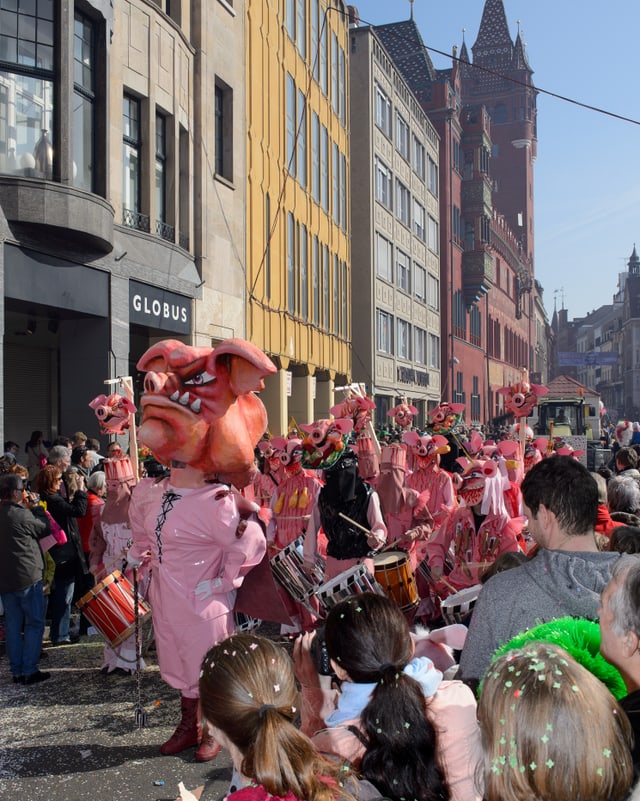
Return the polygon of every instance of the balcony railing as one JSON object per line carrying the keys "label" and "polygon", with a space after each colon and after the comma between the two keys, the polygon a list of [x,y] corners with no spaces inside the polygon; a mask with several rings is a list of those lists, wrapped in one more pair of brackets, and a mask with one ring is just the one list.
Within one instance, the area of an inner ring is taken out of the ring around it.
{"label": "balcony railing", "polygon": [[156,220],[156,233],[160,235],[164,239],[171,242],[175,242],[175,230],[174,226],[172,226],[161,220]]}
{"label": "balcony railing", "polygon": [[123,225],[144,232],[150,233],[150,221],[149,216],[123,207]]}

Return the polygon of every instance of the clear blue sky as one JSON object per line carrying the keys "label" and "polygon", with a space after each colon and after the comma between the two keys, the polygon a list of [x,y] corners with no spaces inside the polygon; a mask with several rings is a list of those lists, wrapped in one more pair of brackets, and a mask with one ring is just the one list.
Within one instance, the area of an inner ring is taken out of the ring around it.
{"label": "clear blue sky", "polygon": [[[538,155],[535,167],[535,220],[536,276],[543,286],[545,306],[551,318],[555,296],[561,308],[561,289],[571,319],[611,301],[617,286],[618,273],[624,271],[635,241],[640,251],[640,126],[612,118],[542,94],[538,96]],[[520,27],[536,87],[640,121],[640,89],[638,85],[638,35],[640,31],[640,2],[633,0],[503,0],[512,40]],[[469,53],[476,40],[485,0],[415,0],[414,17],[426,45],[450,54],[453,44],[461,45],[463,27]],[[409,0],[355,0],[363,24],[383,24],[409,18]],[[449,68],[452,61],[431,51],[435,68]]]}

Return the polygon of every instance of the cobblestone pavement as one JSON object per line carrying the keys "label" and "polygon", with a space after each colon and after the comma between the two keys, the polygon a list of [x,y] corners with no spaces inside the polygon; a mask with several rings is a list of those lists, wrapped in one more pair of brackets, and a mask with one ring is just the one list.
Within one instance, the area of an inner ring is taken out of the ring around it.
{"label": "cobblestone pavement", "polygon": [[[46,641],[40,668],[53,674],[49,680],[37,685],[25,686],[13,684],[6,656],[0,655],[0,800],[5,801],[174,801],[179,795],[178,782],[182,781],[187,789],[203,788],[200,801],[216,801],[225,795],[231,773],[231,763],[225,751],[209,763],[195,763],[193,748],[173,757],[160,756],[158,748],[171,734],[179,719],[179,693],[162,682],[153,653],[147,656],[148,668],[142,675],[141,704],[147,714],[146,726],[139,729],[136,723],[137,692],[135,678],[125,676],[111,677],[100,674],[103,644],[99,635],[82,637],[78,644],[52,648]],[[268,637],[273,627],[264,624],[258,633]]]}

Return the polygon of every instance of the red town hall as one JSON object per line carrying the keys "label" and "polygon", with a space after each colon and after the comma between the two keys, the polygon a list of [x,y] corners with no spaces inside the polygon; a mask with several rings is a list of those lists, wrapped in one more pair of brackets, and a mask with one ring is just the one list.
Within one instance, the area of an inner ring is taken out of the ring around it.
{"label": "red town hall", "polygon": [[486,0],[478,34],[469,54],[466,43],[453,55],[451,69],[436,70],[414,20],[375,27],[375,31],[440,136],[439,163],[442,400],[464,403],[466,424],[487,424],[503,415],[503,400],[496,390],[519,380],[524,366],[536,382],[546,381],[546,338],[548,326],[534,269],[534,214],[533,167],[536,156],[536,91],[520,31],[512,41],[502,0]]}

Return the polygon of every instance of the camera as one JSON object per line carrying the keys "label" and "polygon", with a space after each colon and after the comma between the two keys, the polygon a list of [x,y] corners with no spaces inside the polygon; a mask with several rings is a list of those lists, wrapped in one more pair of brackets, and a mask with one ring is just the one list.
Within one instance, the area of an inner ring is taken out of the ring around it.
{"label": "camera", "polygon": [[328,652],[324,635],[324,627],[319,627],[316,632],[310,646],[310,653],[316,667],[318,674],[322,676],[328,676],[337,681],[337,677],[331,666],[330,659]]}

